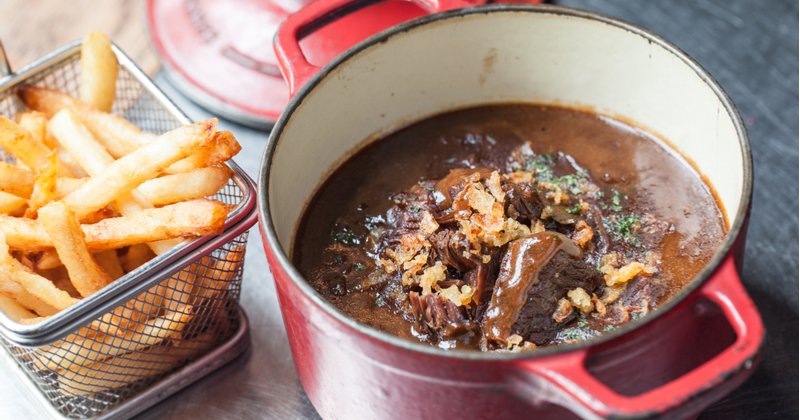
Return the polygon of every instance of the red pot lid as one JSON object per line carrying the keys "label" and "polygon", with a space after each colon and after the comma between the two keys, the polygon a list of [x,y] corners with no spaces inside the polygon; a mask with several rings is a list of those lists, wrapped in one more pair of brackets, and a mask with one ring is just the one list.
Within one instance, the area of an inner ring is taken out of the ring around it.
{"label": "red pot lid", "polygon": [[[191,99],[218,115],[252,126],[268,127],[279,117],[289,100],[288,90],[280,72],[272,44],[273,35],[285,17],[301,8],[312,0],[146,0],[146,15],[154,45],[170,80]],[[368,5],[319,28],[299,41],[304,53],[313,64],[322,65],[362,39],[364,33],[376,33],[399,23],[427,14],[417,3],[399,0],[389,0]]]}

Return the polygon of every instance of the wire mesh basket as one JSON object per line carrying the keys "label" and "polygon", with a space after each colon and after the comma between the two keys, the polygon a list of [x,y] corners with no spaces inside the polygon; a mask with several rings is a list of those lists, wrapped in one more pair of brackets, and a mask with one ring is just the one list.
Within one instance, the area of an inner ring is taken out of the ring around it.
{"label": "wire mesh basket", "polygon": [[[234,174],[228,184],[212,198],[233,206],[222,234],[188,241],[168,252],[155,258],[89,297],[36,325],[17,324],[0,313],[0,343],[57,412],[66,418],[83,418],[99,416],[132,399],[174,371],[212,351],[238,332],[243,321],[238,305],[248,230],[255,222],[254,184],[239,167],[231,163]],[[124,117],[146,131],[159,134],[188,123],[188,118],[169,101],[127,56],[114,46],[120,65],[113,113]],[[0,45],[0,114],[10,117],[26,109],[15,93],[15,88],[25,83],[53,88],[78,96],[80,42],[75,42],[14,73],[9,72]],[[0,149],[0,160],[14,160]]]}

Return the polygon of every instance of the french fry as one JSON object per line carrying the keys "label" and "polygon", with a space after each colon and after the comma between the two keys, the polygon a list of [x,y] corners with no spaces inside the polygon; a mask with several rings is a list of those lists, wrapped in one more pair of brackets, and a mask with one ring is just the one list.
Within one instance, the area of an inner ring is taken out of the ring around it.
{"label": "french fry", "polygon": [[50,149],[54,149],[56,146],[54,139],[50,136],[48,134],[46,126],[47,122],[47,116],[43,113],[36,111],[27,111],[17,115],[16,119],[19,126],[30,133],[33,139],[44,144]]}
{"label": "french fry", "polygon": [[121,195],[131,191],[143,182],[156,176],[166,167],[178,160],[190,154],[192,150],[206,142],[213,132],[216,126],[216,120],[212,119],[173,130],[153,141],[107,166],[104,170],[91,178],[83,186],[64,197],[64,201],[80,217],[84,216],[105,206]]}
{"label": "french fry", "polygon": [[37,318],[36,314],[31,312],[18,303],[11,297],[0,292],[0,310],[4,313],[11,319],[17,322],[26,319]]}
{"label": "french fry", "polygon": [[[51,118],[58,112],[63,109],[74,109],[81,104],[78,100],[62,92],[52,89],[37,86],[27,85],[20,88],[17,93],[21,100],[29,109],[43,113],[47,118]],[[83,106],[88,107],[84,103]]]}
{"label": "french fry", "polygon": [[62,201],[50,202],[39,210],[39,219],[54,245],[60,259],[67,269],[72,283],[77,291],[84,297],[89,296],[111,282],[112,278],[95,262],[86,245],[84,234],[74,213]]}
{"label": "french fry", "polygon": [[82,101],[100,110],[110,112],[115,97],[117,74],[118,76],[118,62],[112,49],[110,41],[106,35],[101,33],[90,33],[84,38],[81,50],[81,76],[80,97]]}
{"label": "french fry", "polygon": [[[69,176],[78,178],[87,176],[88,175],[63,147],[57,146],[56,151],[62,177],[66,173],[70,174]],[[53,140],[56,144],[57,142],[53,136]]]}
{"label": "french fry", "polygon": [[111,279],[118,279],[124,275],[123,269],[116,251],[112,249],[103,251],[92,254],[96,262]]}
{"label": "french fry", "polygon": [[175,334],[159,344],[143,350],[122,355],[93,364],[59,376],[59,386],[71,393],[88,396],[101,392],[108,391],[125,386],[136,380],[157,376],[178,368],[185,360],[210,348],[216,341],[214,330],[200,334],[192,340],[182,340]]}
{"label": "french fry", "polygon": [[27,200],[21,197],[16,196],[2,191],[0,191],[0,215],[12,214],[16,214],[27,204]]}
{"label": "french fry", "polygon": [[36,176],[33,191],[31,195],[25,215],[24,217],[35,218],[40,207],[55,199],[56,195],[57,163],[56,153],[51,152],[47,162]]}
{"label": "french fry", "polygon": [[75,113],[115,159],[121,157],[134,151],[149,141],[154,140],[157,136],[143,131],[126,120],[115,115],[97,110],[62,92],[45,88],[33,86],[25,86],[19,91],[20,96],[27,106],[52,117],[61,110],[68,109]]}
{"label": "french fry", "polygon": [[103,359],[123,354],[127,351],[137,351],[156,344],[177,331],[181,331],[183,327],[192,317],[189,307],[183,306],[174,311],[168,312],[162,317],[153,318],[145,322],[136,324],[135,328],[130,330],[118,330],[116,334],[99,334],[92,337],[81,337],[74,334],[49,346],[43,347],[37,351],[46,368],[65,374],[70,371],[79,370],[80,366],[90,364]]}
{"label": "french fry", "polygon": [[48,124],[48,128],[58,142],[81,167],[90,175],[95,175],[99,173],[108,166],[114,162],[114,158],[97,142],[89,131],[69,109],[65,109],[60,111],[52,117]]}
{"label": "french fry", "polygon": [[25,130],[4,116],[0,116],[0,147],[15,157],[29,168],[35,172],[47,162],[47,157],[50,153],[50,149],[41,142],[35,139]]}
{"label": "french fry", "polygon": [[73,297],[80,298],[79,292],[75,289],[70,280],[69,275],[65,267],[61,263],[56,254],[55,250],[51,250],[58,262],[58,264],[54,267],[49,269],[43,270],[39,267],[40,262],[38,260],[36,270],[39,274],[53,282],[54,285],[60,289],[65,291]]}
{"label": "french fry", "polygon": [[141,244],[130,245],[127,252],[122,259],[122,265],[125,272],[128,273],[134,270],[156,256],[154,252],[146,245]]}
{"label": "french fry", "polygon": [[204,274],[201,281],[196,284],[193,295],[202,296],[205,298],[212,298],[227,291],[230,283],[238,276],[238,268],[242,262],[245,254],[244,250],[244,246],[239,246],[233,251],[227,253],[226,257],[215,262]]}
{"label": "french fry", "polygon": [[21,169],[5,162],[0,162],[0,191],[21,197],[26,198],[30,197],[33,187],[35,177],[32,172],[24,169]]}
{"label": "french fry", "polygon": [[175,174],[190,171],[194,169],[216,165],[220,164],[230,159],[234,156],[241,150],[241,146],[230,131],[221,131],[215,133],[213,139],[191,155],[173,164],[165,169],[165,174]]}
{"label": "french fry", "polygon": [[67,178],[59,177],[56,181],[56,199],[60,199],[79,188],[86,183],[87,179],[83,178]]}
{"label": "french fry", "polygon": [[200,168],[188,172],[164,176],[147,181],[140,185],[137,189],[147,201],[156,206],[160,206],[214,195],[225,185],[232,175],[231,170],[225,166],[213,166],[215,167]]}
{"label": "french fry", "polygon": [[[131,245],[176,238],[218,234],[223,229],[228,206],[215,200],[198,199],[142,211],[133,215],[108,218],[94,224],[81,226],[88,248],[93,250],[116,249]],[[0,215],[0,233],[12,248],[32,252],[42,251],[55,246],[44,228],[37,220],[26,219]]]}
{"label": "french fry", "polygon": [[49,316],[58,312],[58,309],[46,303],[29,292],[19,284],[12,281],[4,281],[0,280],[0,292],[4,293],[12,297],[21,305],[27,309],[32,311],[41,316]]}
{"label": "french fry", "polygon": [[0,232],[0,282],[5,282],[9,281],[17,283],[27,290],[31,294],[45,303],[59,310],[65,309],[77,302],[77,299],[73,298],[66,292],[55,287],[52,282],[41,276],[32,272],[9,254],[9,250],[4,235]]}

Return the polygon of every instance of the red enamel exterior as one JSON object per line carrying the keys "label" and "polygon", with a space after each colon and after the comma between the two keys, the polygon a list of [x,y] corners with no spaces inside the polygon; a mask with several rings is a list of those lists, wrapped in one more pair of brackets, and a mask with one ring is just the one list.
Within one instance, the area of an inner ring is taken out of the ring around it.
{"label": "red enamel exterior", "polygon": [[[745,237],[739,237],[727,257],[701,286],[657,319],[614,339],[578,349],[511,359],[470,359],[423,352],[382,341],[338,319],[305,292],[288,273],[270,245],[264,230],[268,228],[262,219],[260,227],[299,377],[307,395],[323,418],[369,418],[563,418],[576,415],[587,418],[691,417],[738,386],[750,375],[759,358],[764,329],[758,311],[741,284],[733,254],[738,258]],[[288,19],[276,37],[276,51],[293,94],[318,70],[305,57],[296,38],[304,27],[349,4],[350,0],[320,0]],[[442,2],[427,7],[432,12],[465,4]]]}

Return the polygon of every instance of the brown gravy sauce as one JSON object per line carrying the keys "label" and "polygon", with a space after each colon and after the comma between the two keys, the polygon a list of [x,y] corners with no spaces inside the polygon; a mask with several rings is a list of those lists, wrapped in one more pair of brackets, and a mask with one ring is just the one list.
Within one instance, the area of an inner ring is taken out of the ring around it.
{"label": "brown gravy sauce", "polygon": [[726,233],[727,227],[713,191],[687,160],[650,134],[611,118],[580,110],[556,106],[516,104],[482,106],[448,112],[414,123],[364,147],[338,167],[319,189],[305,211],[297,232],[292,258],[299,270],[319,292],[345,314],[365,324],[402,337],[417,340],[408,322],[377,301],[375,293],[365,291],[336,295],[317,279],[311,278],[311,273],[323,263],[323,251],[331,242],[332,228],[336,226],[356,226],[363,223],[365,217],[384,214],[392,205],[391,194],[408,188],[421,180],[443,180],[451,170],[476,162],[481,166],[498,167],[506,164],[508,155],[528,141],[537,154],[566,154],[592,173],[594,182],[603,190],[617,190],[623,196],[626,210],[650,214],[672,225],[660,244],[660,272],[658,280],[666,290],[658,303],[669,299],[688,283],[710,260]]}

